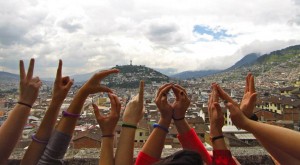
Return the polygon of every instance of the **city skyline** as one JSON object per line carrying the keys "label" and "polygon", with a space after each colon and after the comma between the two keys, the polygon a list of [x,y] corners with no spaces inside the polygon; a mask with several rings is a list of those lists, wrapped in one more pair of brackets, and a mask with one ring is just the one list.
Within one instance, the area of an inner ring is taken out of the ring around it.
{"label": "city skyline", "polygon": [[134,65],[145,65],[151,68],[160,69],[171,69],[175,72],[190,70],[225,69],[229,67],[249,53],[267,53],[293,45],[300,44],[300,16],[300,4],[298,0],[282,1],[277,0],[242,2],[235,0],[222,3],[218,1],[190,1],[186,2],[176,1],[165,1],[157,3],[146,1],[82,1],[42,1],[0,1],[1,7],[0,20],[0,60],[1,70],[13,73],[18,73],[18,59],[24,59],[26,67],[30,58],[34,57],[36,61],[35,74],[41,77],[54,77],[59,58],[63,60],[63,75],[69,75],[89,73],[96,70],[108,68],[118,65],[129,64],[131,59]]}

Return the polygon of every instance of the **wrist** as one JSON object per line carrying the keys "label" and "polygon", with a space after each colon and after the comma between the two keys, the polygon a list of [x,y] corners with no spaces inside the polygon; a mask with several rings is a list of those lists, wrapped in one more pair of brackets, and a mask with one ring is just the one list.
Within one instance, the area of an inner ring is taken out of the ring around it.
{"label": "wrist", "polygon": [[129,123],[127,124],[137,125],[138,123],[138,121],[129,119],[123,119],[123,123]]}
{"label": "wrist", "polygon": [[168,119],[160,118],[159,122],[158,123],[158,124],[167,128],[169,128],[171,121],[171,119]]}
{"label": "wrist", "polygon": [[215,130],[211,128],[210,135],[211,137],[215,137],[218,136],[223,135],[223,134],[222,130]]}

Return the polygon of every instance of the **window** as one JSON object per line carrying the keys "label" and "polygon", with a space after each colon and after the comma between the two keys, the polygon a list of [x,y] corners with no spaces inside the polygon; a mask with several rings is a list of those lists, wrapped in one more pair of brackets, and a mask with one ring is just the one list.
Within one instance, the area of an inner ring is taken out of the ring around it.
{"label": "window", "polygon": [[140,132],[139,135],[142,136],[143,136],[143,132]]}

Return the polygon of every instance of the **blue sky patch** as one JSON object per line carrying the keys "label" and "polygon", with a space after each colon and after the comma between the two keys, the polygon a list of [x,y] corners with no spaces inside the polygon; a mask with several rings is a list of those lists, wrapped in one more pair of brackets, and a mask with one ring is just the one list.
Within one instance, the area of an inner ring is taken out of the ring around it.
{"label": "blue sky patch", "polygon": [[194,32],[198,33],[204,35],[202,34],[206,34],[212,36],[213,36],[214,40],[219,40],[223,38],[232,37],[234,36],[232,35],[227,34],[227,30],[223,29],[217,29],[219,28],[214,29],[209,27],[210,26],[199,25],[195,25],[193,31]]}

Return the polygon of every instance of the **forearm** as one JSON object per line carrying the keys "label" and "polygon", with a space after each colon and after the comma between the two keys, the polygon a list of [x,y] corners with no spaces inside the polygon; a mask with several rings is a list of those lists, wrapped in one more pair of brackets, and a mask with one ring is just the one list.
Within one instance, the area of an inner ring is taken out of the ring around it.
{"label": "forearm", "polygon": [[[88,96],[88,94],[86,94],[80,90],[79,91],[74,98],[72,102],[67,110],[68,113],[75,114],[80,114],[85,101]],[[62,117],[56,128],[56,130],[57,130],[66,134],[71,135],[72,135],[78,118],[74,117]]]}
{"label": "forearm", "polygon": [[18,140],[21,135],[25,125],[27,121],[27,119],[30,113],[30,108],[26,106],[18,104],[17,104],[14,108],[9,114],[8,118],[0,128],[0,137],[0,164],[1,164],[7,160],[15,146],[18,141]]}
{"label": "forearm", "polygon": [[300,148],[300,140],[299,142],[300,137],[300,133],[295,131],[291,130],[281,127],[258,122],[250,120],[249,120],[247,126],[246,124],[244,128],[242,128],[250,132],[263,144],[267,144],[273,146],[278,149],[290,155],[295,158],[300,160],[300,154],[299,156]]}
{"label": "forearm", "polygon": [[[58,116],[59,110],[61,106],[63,101],[57,101],[53,99],[52,100],[46,113],[38,130],[36,134],[35,133],[35,138],[42,141],[47,141],[49,140]],[[33,140],[26,151],[26,152],[21,162],[21,164],[29,164],[36,165],[38,161],[43,153],[46,147],[46,144],[38,142],[34,140]]]}
{"label": "forearm", "polygon": [[99,165],[114,165],[113,149],[113,145],[114,137],[104,137],[103,139],[102,137],[102,141],[100,155]]}
{"label": "forearm", "polygon": [[63,157],[67,150],[72,137],[72,136],[69,135],[55,130],[51,136],[44,152],[43,153],[43,154],[39,160],[38,164],[54,164],[63,162]]}
{"label": "forearm", "polygon": [[261,144],[273,157],[274,158],[281,164],[300,164],[300,160],[295,158],[291,156],[285,152],[267,143],[264,143],[260,141]]}
{"label": "forearm", "polygon": [[115,164],[120,165],[118,164],[127,165],[132,165],[133,163],[133,158],[134,142],[135,134],[136,130],[133,128],[123,127],[121,133],[117,149],[115,159]]}
{"label": "forearm", "polygon": [[[152,132],[147,141],[143,147],[141,151],[150,156],[156,158],[160,158],[161,156],[162,151],[164,146],[165,139],[167,134],[167,132],[159,128],[154,128]],[[171,120],[167,120],[161,119],[160,120],[158,123],[160,125],[166,128],[170,128],[169,127]]]}

